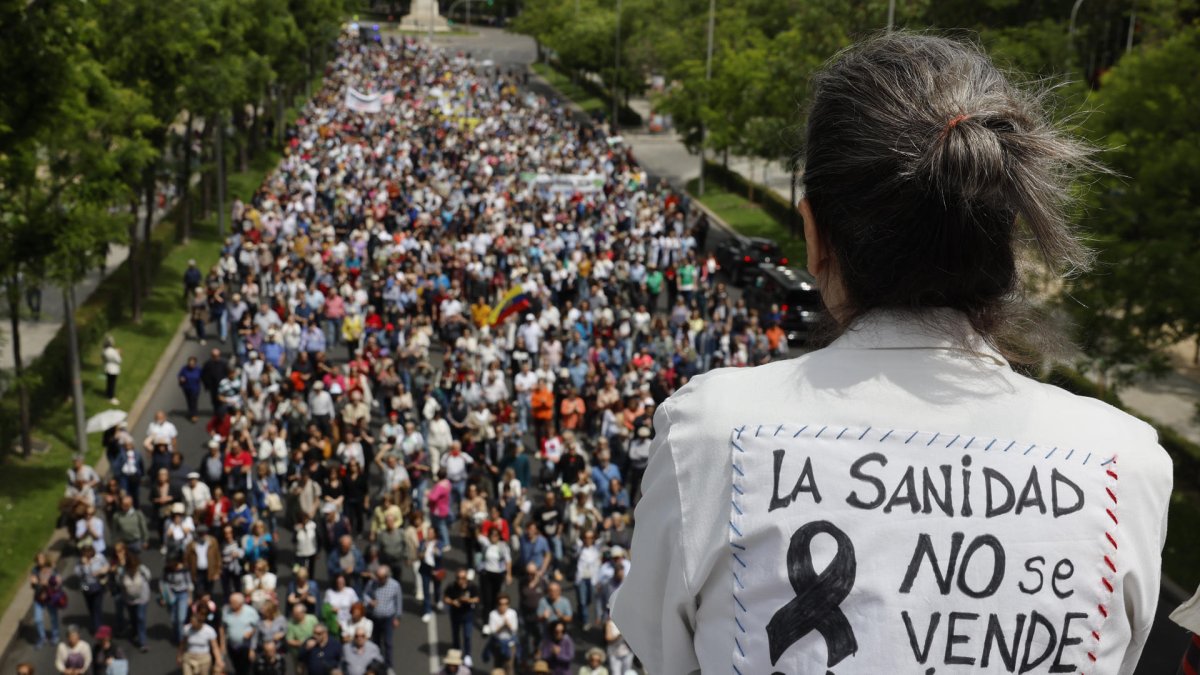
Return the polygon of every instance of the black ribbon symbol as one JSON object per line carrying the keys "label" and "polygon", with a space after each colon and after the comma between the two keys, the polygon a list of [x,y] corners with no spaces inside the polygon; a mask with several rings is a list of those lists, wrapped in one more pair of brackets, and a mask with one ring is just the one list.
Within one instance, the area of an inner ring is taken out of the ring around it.
{"label": "black ribbon symbol", "polygon": [[[853,544],[845,533],[828,521],[813,521],[797,529],[792,536],[787,555],[788,578],[797,596],[774,614],[767,627],[771,664],[775,665],[780,657],[788,648],[805,635],[815,630],[824,638],[827,648],[827,666],[832,667],[857,651],[857,644],[851,625],[839,607],[853,587],[856,573],[856,561]],[[832,536],[837,544],[836,554],[824,571],[817,575],[812,562],[811,543],[814,537],[822,533]]]}

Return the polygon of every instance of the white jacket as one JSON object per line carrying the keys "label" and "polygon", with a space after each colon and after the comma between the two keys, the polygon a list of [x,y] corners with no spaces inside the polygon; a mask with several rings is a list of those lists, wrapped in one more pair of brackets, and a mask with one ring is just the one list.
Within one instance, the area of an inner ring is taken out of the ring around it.
{"label": "white jacket", "polygon": [[[1150,426],[1097,400],[1079,397],[1014,373],[1000,355],[973,334],[966,348],[909,315],[877,311],[824,350],[753,369],[720,369],[696,378],[662,405],[655,415],[656,436],[636,518],[631,571],[613,603],[614,620],[649,672],[664,675],[704,671],[742,675],[765,673],[933,673],[1084,672],[1090,675],[1133,673],[1155,615],[1172,477],[1171,464]],[[944,317],[968,332],[964,317],[947,313]]]}

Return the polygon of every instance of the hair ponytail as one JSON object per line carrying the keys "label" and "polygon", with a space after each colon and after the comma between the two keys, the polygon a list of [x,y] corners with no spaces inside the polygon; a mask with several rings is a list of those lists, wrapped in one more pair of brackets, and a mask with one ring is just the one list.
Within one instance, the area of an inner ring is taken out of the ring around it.
{"label": "hair ponytail", "polygon": [[1018,244],[1030,239],[1049,269],[1064,276],[1088,269],[1093,257],[1069,225],[1075,177],[1084,169],[1098,170],[1091,147],[1054,127],[1043,106],[1046,93],[1026,91],[1011,83],[977,46],[949,39],[900,31],[871,38],[838,54],[814,77],[805,143],[804,185],[818,225],[835,255],[849,305],[840,313],[851,320],[875,308],[949,307],[966,313],[976,330],[1003,348],[1019,314],[1020,282],[1016,266]]}

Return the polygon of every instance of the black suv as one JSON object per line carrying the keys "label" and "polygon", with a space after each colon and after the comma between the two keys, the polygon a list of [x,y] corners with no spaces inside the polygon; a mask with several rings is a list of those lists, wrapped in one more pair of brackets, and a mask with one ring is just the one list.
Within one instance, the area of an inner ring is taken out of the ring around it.
{"label": "black suv", "polygon": [[729,238],[717,246],[715,254],[718,263],[723,271],[728,275],[734,285],[740,285],[750,282],[758,271],[760,264],[786,265],[789,261],[783,254],[778,244],[769,239],[756,237],[735,237]]}
{"label": "black suv", "polygon": [[807,271],[778,265],[761,264],[758,268],[757,277],[744,288],[743,297],[748,308],[757,309],[764,324],[771,314],[778,313],[780,325],[784,330],[790,344],[804,343],[818,323],[823,306],[814,278]]}

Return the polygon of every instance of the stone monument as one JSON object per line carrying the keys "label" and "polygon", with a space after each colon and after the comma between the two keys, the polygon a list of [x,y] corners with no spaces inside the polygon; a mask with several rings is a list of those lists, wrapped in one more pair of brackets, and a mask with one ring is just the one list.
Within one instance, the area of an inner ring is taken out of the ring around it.
{"label": "stone monument", "polygon": [[445,18],[440,15],[437,0],[412,0],[410,13],[402,18],[400,25],[400,30],[446,32],[450,30],[450,26]]}

